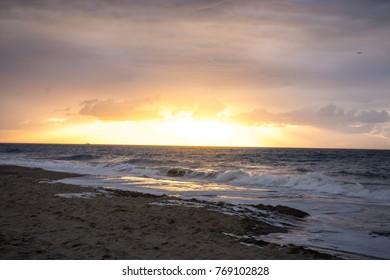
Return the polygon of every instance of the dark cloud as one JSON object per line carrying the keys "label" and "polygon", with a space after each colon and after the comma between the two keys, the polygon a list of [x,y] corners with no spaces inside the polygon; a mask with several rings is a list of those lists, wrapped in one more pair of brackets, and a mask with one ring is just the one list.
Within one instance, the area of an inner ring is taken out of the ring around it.
{"label": "dark cloud", "polygon": [[95,16],[118,19],[129,18],[141,20],[161,19],[168,15],[177,18],[192,15],[207,16],[209,10],[213,11],[213,15],[219,9],[218,7],[231,1],[215,0],[173,0],[169,1],[151,0],[87,0],[83,1],[73,0],[64,1],[46,0],[29,1],[27,0],[5,0],[0,2],[0,7],[2,10],[15,12],[22,9],[29,12],[36,12],[43,13],[47,12],[54,13],[71,13],[72,16]]}
{"label": "dark cloud", "polygon": [[[69,17],[98,17],[103,18],[152,20],[153,18],[159,21],[196,20],[217,21],[234,20],[236,24],[249,23],[253,24],[280,25],[291,24],[285,28],[293,27],[314,28],[321,27],[325,30],[337,32],[342,32],[343,28],[361,26],[360,30],[372,25],[379,27],[389,23],[389,16],[390,6],[388,1],[373,1],[357,0],[335,1],[309,0],[311,1],[291,0],[262,1],[252,0],[235,1],[231,0],[168,0],[164,1],[156,0],[87,0],[83,1],[73,0],[64,1],[48,0],[37,0],[33,1],[23,0],[4,0],[0,2],[1,14],[6,17],[7,15],[25,17],[29,14],[36,13],[47,16],[51,13],[52,19],[60,18],[66,14]],[[335,28],[337,24],[340,28]]]}
{"label": "dark cloud", "polygon": [[[363,83],[368,89],[378,82],[387,86],[386,78],[390,73],[387,51],[389,47],[389,28],[373,28],[370,23],[380,22],[382,27],[388,26],[378,19],[389,10],[389,5],[381,1],[352,1],[342,5],[337,1],[208,1],[204,0],[138,1],[91,1],[1,1],[2,41],[0,52],[2,56],[1,73],[14,74],[23,72],[27,75],[39,76],[43,79],[49,75],[70,83],[82,76],[89,83],[103,81],[122,81],[128,79],[138,79],[138,68],[155,68],[154,72],[147,74],[153,77],[161,66],[161,72],[167,72],[178,66],[186,67],[186,76],[212,75],[229,80],[233,78],[256,86],[267,85],[280,86],[291,85],[295,87],[351,86],[361,87]],[[350,57],[358,51],[364,51],[361,58]]]}

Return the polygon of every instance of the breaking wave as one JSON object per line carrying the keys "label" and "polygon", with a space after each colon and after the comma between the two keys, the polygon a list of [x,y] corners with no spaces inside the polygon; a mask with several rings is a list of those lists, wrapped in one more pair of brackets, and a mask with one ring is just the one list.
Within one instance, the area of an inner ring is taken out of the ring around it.
{"label": "breaking wave", "polygon": [[372,186],[368,186],[358,183],[341,182],[334,178],[323,174],[319,172],[312,172],[301,175],[277,175],[255,174],[250,174],[241,170],[234,170],[220,173],[216,176],[215,181],[222,182],[231,183],[249,186],[285,187],[300,190],[322,192],[332,194],[373,198],[378,199],[382,199],[390,197],[390,189],[385,189]]}
{"label": "breaking wave", "polygon": [[101,156],[96,156],[88,154],[79,154],[77,155],[68,156],[60,157],[56,158],[56,160],[60,160],[75,161],[85,161],[99,159],[100,157]]}
{"label": "breaking wave", "polygon": [[298,190],[319,192],[331,194],[372,198],[377,199],[382,199],[390,197],[390,189],[364,185],[359,183],[342,182],[330,176],[325,175],[319,172],[313,172],[297,175],[282,175],[256,174],[251,174],[240,169],[221,172],[211,171],[198,171],[190,169],[180,168],[169,168],[163,172],[162,176],[177,177],[183,180],[189,178],[208,179],[216,183],[230,184],[255,188],[258,187],[281,188],[295,189]]}
{"label": "breaking wave", "polygon": [[202,179],[203,178],[214,178],[218,172],[214,171],[206,171],[196,170],[184,168],[165,168],[161,170],[163,170],[163,174],[164,176],[173,177],[181,177],[198,178]]}

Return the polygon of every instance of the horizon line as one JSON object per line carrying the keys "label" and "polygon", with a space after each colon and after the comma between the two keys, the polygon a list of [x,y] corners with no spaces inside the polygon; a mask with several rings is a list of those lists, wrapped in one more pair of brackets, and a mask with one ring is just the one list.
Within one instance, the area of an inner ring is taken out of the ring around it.
{"label": "horizon line", "polygon": [[280,146],[232,146],[210,145],[186,145],[164,144],[120,144],[116,143],[112,144],[104,143],[88,143],[90,142],[82,143],[57,143],[59,142],[54,143],[28,142],[0,142],[1,145],[7,144],[26,145],[82,145],[89,146],[87,145],[94,146],[130,146],[137,147],[135,146],[154,147],[165,147],[188,148],[221,148],[242,149],[246,148],[251,149],[311,149],[334,150],[376,150],[389,151],[390,149],[384,148],[356,148],[350,147],[352,148],[340,147],[302,147]]}

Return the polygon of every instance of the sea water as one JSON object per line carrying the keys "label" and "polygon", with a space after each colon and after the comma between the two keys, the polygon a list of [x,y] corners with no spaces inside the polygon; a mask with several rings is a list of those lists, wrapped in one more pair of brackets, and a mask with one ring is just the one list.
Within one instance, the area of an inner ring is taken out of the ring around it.
{"label": "sea water", "polygon": [[[223,202],[229,203],[219,209],[228,214],[249,215],[266,220],[270,223],[287,227],[290,232],[281,234],[272,234],[255,238],[282,244],[291,243],[331,253],[344,258],[371,259],[390,259],[390,150],[296,149],[274,148],[230,148],[134,146],[88,145],[4,144],[0,144],[0,164],[12,164],[21,166],[38,167],[49,170],[79,173],[86,176],[62,180],[62,182],[91,186],[112,188],[156,194],[165,194],[187,199],[195,198],[201,201]],[[264,218],[263,215],[256,216],[254,205],[262,203],[268,205],[283,205],[299,209],[311,214],[307,219],[293,219],[271,216]],[[183,203],[172,199],[171,204]]]}

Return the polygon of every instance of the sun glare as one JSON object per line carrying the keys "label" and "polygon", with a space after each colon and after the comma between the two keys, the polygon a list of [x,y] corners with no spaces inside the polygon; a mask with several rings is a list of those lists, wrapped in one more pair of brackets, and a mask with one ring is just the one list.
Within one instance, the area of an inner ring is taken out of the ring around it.
{"label": "sun glare", "polygon": [[191,118],[185,118],[187,119],[172,120],[168,120],[162,124],[157,127],[161,132],[169,134],[183,140],[189,144],[196,145],[211,145],[220,144],[231,137],[235,134],[235,130],[234,126],[230,124],[217,121],[205,120],[195,120]]}
{"label": "sun glare", "polygon": [[156,121],[142,122],[97,122],[87,123],[60,128],[48,134],[42,135],[43,138],[50,142],[85,143],[108,144],[134,144],[157,145],[182,145],[205,146],[217,146],[234,145],[237,129],[233,124],[226,123],[218,121],[204,120],[195,120],[191,118],[183,117]]}
{"label": "sun glare", "polygon": [[[251,127],[218,119],[195,119],[190,112],[173,115],[167,115],[159,119],[146,121],[107,121],[89,120],[82,123],[78,123],[68,124],[68,120],[58,119],[51,119],[46,122],[51,124],[52,129],[39,131],[30,134],[28,141],[43,143],[78,143],[111,144],[152,145],[200,146],[263,146],[279,146],[284,145],[292,138],[287,135],[278,127],[264,126]],[[30,135],[35,135],[34,140]]]}

